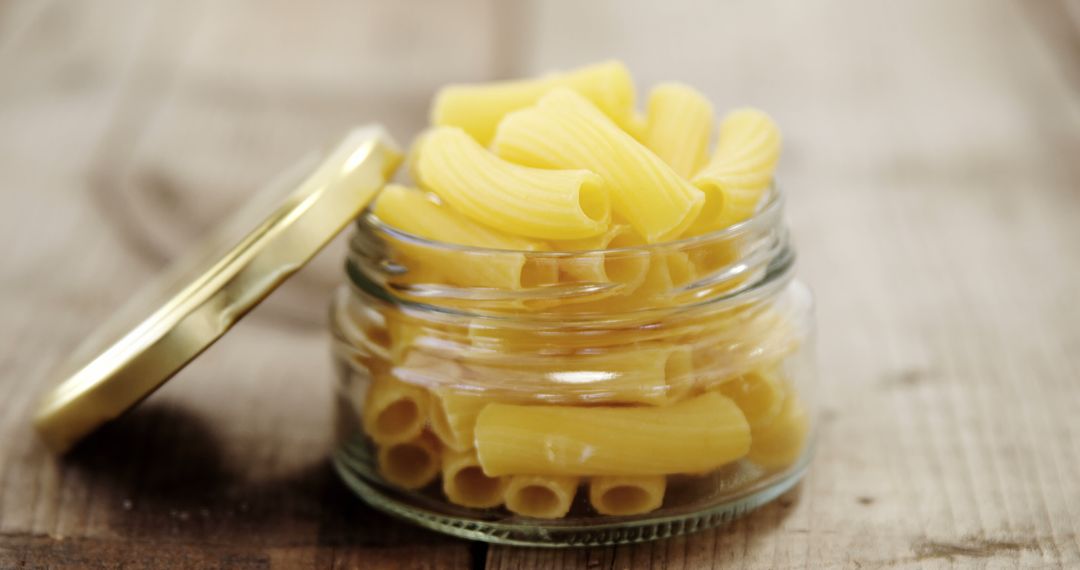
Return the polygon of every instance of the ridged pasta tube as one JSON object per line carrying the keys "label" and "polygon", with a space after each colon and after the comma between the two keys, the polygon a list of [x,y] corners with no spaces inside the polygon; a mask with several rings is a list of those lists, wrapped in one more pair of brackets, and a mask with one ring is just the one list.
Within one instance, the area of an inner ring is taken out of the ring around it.
{"label": "ridged pasta tube", "polygon": [[749,427],[743,414],[731,400],[713,391],[669,406],[661,407],[600,407],[491,404],[484,409],[478,418],[475,435],[479,459],[486,473],[491,476],[526,473],[545,475],[617,476],[660,475],[678,473],[701,473],[710,471],[746,455],[751,443]]}
{"label": "ridged pasta tube", "polygon": [[562,476],[521,475],[511,477],[505,493],[505,504],[508,510],[520,515],[536,518],[552,519],[564,517],[570,511],[580,481],[578,477]]}
{"label": "ridged pasta tube", "polygon": [[644,143],[648,127],[648,119],[645,114],[635,111],[629,118],[625,125],[620,124],[626,132],[640,142]]}
{"label": "ridged pasta tube", "polygon": [[783,408],[787,394],[783,381],[775,371],[754,371],[720,385],[719,391],[733,400],[747,418],[752,434],[757,434],[771,425],[780,414]]}
{"label": "ridged pasta tube", "polygon": [[385,316],[385,332],[388,338],[390,355],[392,364],[400,364],[404,362],[408,352],[414,345],[417,339],[423,335],[424,331],[423,327],[414,320],[405,317],[395,311],[388,311]]}
{"label": "ridged pasta tube", "polygon": [[749,307],[726,315],[719,315],[685,328],[685,341],[693,346],[693,364],[696,377],[702,385],[708,387],[742,374],[748,373],[766,364],[780,360],[798,348],[802,336],[780,309],[776,308]]}
{"label": "ridged pasta tube", "polygon": [[501,159],[482,147],[462,130],[454,127],[439,127],[425,135],[416,168],[420,184],[435,193],[447,204],[476,222],[509,234],[541,239],[569,239],[586,238],[603,233],[611,221],[611,203],[608,189],[600,176],[587,170],[551,170],[524,167]]}
{"label": "ridged pasta tube", "polygon": [[704,96],[692,87],[679,83],[665,83],[657,86],[651,91],[647,105],[647,126],[644,141],[647,147],[668,163],[676,173],[685,178],[689,178],[699,171],[708,161],[708,148],[715,118],[712,106]]}
{"label": "ridged pasta tube", "polygon": [[557,282],[558,270],[557,263],[549,260],[528,259],[521,251],[538,251],[547,247],[543,243],[501,233],[477,224],[451,209],[435,202],[421,191],[397,185],[388,185],[382,190],[374,208],[375,215],[386,224],[414,235],[437,241],[475,247],[508,250],[504,252],[485,252],[481,254],[444,247],[423,245],[400,240],[393,245],[414,263],[422,265],[458,285],[518,289]]}
{"label": "ridged pasta tube", "polygon": [[618,477],[593,477],[589,483],[589,499],[592,506],[598,513],[606,515],[623,516],[647,513],[659,508],[662,504],[666,488],[666,476],[620,476]]}
{"label": "ridged pasta tube", "polygon": [[364,402],[363,411],[363,426],[366,433],[378,444],[388,444],[411,440],[419,436],[427,419],[428,395],[423,389],[400,381],[387,374],[379,374],[373,378]]}
{"label": "ridged pasta tube", "polygon": [[468,360],[472,358],[488,358],[492,355],[523,354],[562,355],[573,353],[576,349],[572,342],[572,335],[561,332],[525,327],[508,327],[501,324],[493,325],[490,321],[483,319],[473,319],[469,324],[467,335],[470,344],[461,356],[462,360]]}
{"label": "ridged pasta tube", "polygon": [[473,378],[485,384],[499,382],[514,386],[516,390],[548,395],[561,401],[576,401],[594,403],[640,403],[658,405],[668,402],[671,393],[680,392],[686,384],[692,381],[692,357],[690,348],[682,345],[663,345],[659,346],[639,346],[624,350],[562,356],[549,354],[528,357],[519,355],[510,356],[500,355],[485,362],[482,355],[471,357],[465,366]]}
{"label": "ridged pasta tube", "polygon": [[453,503],[463,506],[475,508],[490,508],[498,506],[503,503],[509,481],[508,477],[489,477],[484,474],[473,451],[463,451],[444,450],[442,456],[442,485],[445,496]]}
{"label": "ridged pasta tube", "polygon": [[602,283],[620,283],[625,286],[620,293],[628,293],[638,286],[645,277],[648,267],[648,256],[639,251],[602,252],[598,250],[625,248],[642,245],[644,240],[639,236],[626,224],[615,224],[601,235],[585,239],[557,241],[552,243],[557,250],[578,252],[594,251],[594,253],[579,253],[558,260],[560,270],[576,280],[580,281]]}
{"label": "ridged pasta tube", "polygon": [[807,415],[801,403],[792,393],[785,400],[783,408],[776,418],[766,427],[754,434],[753,441],[747,459],[768,470],[777,470],[790,466],[796,462],[804,449],[809,423]]}
{"label": "ridged pasta tube", "polygon": [[450,389],[433,389],[430,416],[432,430],[447,447],[455,450],[464,451],[474,447],[474,432],[476,420],[481,410],[492,401],[481,395]]}
{"label": "ridged pasta tube", "polygon": [[378,471],[382,478],[393,485],[406,489],[418,489],[426,486],[436,478],[440,471],[439,446],[434,437],[427,433],[412,440],[380,446],[377,453]]}
{"label": "ridged pasta tube", "polygon": [[531,105],[550,90],[561,87],[572,89],[588,99],[619,125],[626,125],[632,115],[635,102],[635,93],[632,77],[623,64],[616,61],[609,61],[535,79],[467,85],[451,85],[440,90],[435,99],[430,118],[434,125],[448,125],[462,128],[482,145],[487,145],[494,136],[497,124],[508,113]]}
{"label": "ridged pasta tube", "polygon": [[689,233],[696,234],[723,228],[747,219],[753,215],[759,201],[772,182],[774,169],[779,157],[781,145],[781,135],[778,127],[768,115],[755,109],[740,109],[729,114],[722,121],[716,150],[712,159],[693,179],[694,184],[706,194],[706,202],[696,223]]}
{"label": "ridged pasta tube", "polygon": [[643,283],[639,290],[642,295],[670,295],[676,287],[687,284],[693,280],[696,270],[687,253],[682,251],[655,251],[650,253],[649,267]]}
{"label": "ridged pasta tube", "polygon": [[[697,245],[687,252],[693,265],[695,274],[700,277],[709,276],[728,268],[740,260],[740,250],[741,244],[736,240],[729,240],[709,241]],[[730,277],[723,285],[727,287],[735,287],[743,283],[747,277],[743,275]]]}
{"label": "ridged pasta tube", "polygon": [[704,203],[704,194],[682,178],[660,158],[612,122],[587,100],[570,90],[558,89],[546,95],[534,106],[511,113],[499,124],[493,146],[498,155],[513,162],[532,167],[564,169],[583,168],[599,174],[610,185],[613,210],[625,220],[649,243],[677,237],[694,222]]}

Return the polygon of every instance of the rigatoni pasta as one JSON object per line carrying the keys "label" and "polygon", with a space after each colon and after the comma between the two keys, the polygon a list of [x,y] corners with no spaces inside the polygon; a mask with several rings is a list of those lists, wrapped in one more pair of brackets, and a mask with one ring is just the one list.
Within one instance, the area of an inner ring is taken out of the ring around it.
{"label": "rigatoni pasta", "polygon": [[432,389],[431,420],[431,428],[447,448],[462,451],[472,449],[474,445],[474,431],[477,417],[485,406],[490,403],[491,399],[482,395],[449,388]]}
{"label": "rigatoni pasta", "polygon": [[487,145],[493,137],[498,123],[507,113],[532,105],[543,95],[556,88],[569,88],[587,98],[617,124],[626,125],[632,121],[635,99],[633,80],[623,64],[615,61],[609,61],[562,73],[558,73],[535,79],[497,82],[472,85],[453,85],[443,88],[436,96],[431,115],[432,124],[453,126],[462,128],[481,144]]}
{"label": "rigatoni pasta", "polygon": [[809,423],[805,409],[799,400],[794,396],[785,398],[783,407],[775,419],[755,435],[747,459],[768,470],[778,470],[793,465],[802,454],[806,442]]}
{"label": "rigatoni pasta", "polygon": [[608,188],[600,176],[588,170],[552,170],[523,167],[503,160],[489,152],[458,128],[439,127],[425,136],[416,167],[416,173],[422,185],[436,194],[445,202],[476,222],[510,234],[542,239],[580,239],[602,234],[607,228],[611,218],[611,206]]}
{"label": "rigatoni pasta", "polygon": [[593,508],[600,514],[620,516],[643,514],[656,510],[662,505],[667,483],[666,476],[619,476],[617,477],[593,477],[589,483],[589,500]]}
{"label": "rigatoni pasta", "polygon": [[462,451],[444,450],[442,457],[442,482],[444,494],[452,503],[463,506],[477,508],[491,508],[499,506],[504,502],[509,482],[508,477],[490,477],[484,474],[473,450]]}
{"label": "rigatoni pasta", "polygon": [[664,83],[651,90],[647,106],[647,123],[644,140],[646,146],[669,164],[676,173],[685,178],[689,178],[699,171],[708,159],[709,144],[713,128],[714,115],[712,106],[704,96],[691,87],[677,83]]}
{"label": "rigatoni pasta", "polygon": [[690,233],[701,233],[726,227],[749,218],[754,212],[762,196],[772,182],[774,169],[779,157],[781,142],[780,132],[773,120],[763,112],[753,109],[741,109],[731,113],[722,121],[716,150],[712,159],[693,179],[694,184],[705,192],[706,202],[698,221]]}
{"label": "rigatoni pasta", "polygon": [[397,443],[414,439],[420,435],[427,420],[428,394],[420,388],[400,381],[387,374],[374,376],[365,400],[363,418],[365,431],[376,443],[383,444]]}
{"label": "rigatoni pasta", "polygon": [[392,484],[405,489],[419,489],[433,482],[440,472],[439,448],[436,439],[429,434],[424,433],[414,439],[380,446],[377,453],[378,470],[381,477]]}
{"label": "rigatoni pasta", "polygon": [[424,333],[423,327],[418,323],[397,313],[390,312],[384,320],[386,330],[390,344],[389,350],[391,363],[398,364],[405,362],[408,351],[412,349],[418,338],[422,337]]}
{"label": "rigatoni pasta", "polygon": [[600,283],[618,283],[624,286],[618,293],[627,294],[638,286],[645,277],[648,267],[648,256],[639,252],[627,251],[600,251],[604,250],[626,248],[643,244],[644,240],[634,232],[630,226],[625,224],[614,224],[603,234],[590,238],[552,242],[559,251],[579,252],[584,251],[593,253],[569,256],[559,260],[559,269],[576,280]]}
{"label": "rigatoni pasta", "polygon": [[497,154],[505,159],[532,167],[557,169],[584,168],[599,174],[610,185],[613,207],[649,244],[677,237],[695,221],[705,201],[704,194],[677,174],[661,159],[613,123],[587,100],[572,91],[560,89],[543,96],[536,105],[507,115],[499,125],[493,145]]}
{"label": "rigatoni pasta", "polygon": [[[417,138],[408,157],[409,180],[387,186],[354,238],[348,269],[363,310],[334,308],[335,332],[340,367],[350,367],[340,393],[347,441],[337,466],[373,483],[376,494],[393,486],[394,511],[462,534],[518,541],[523,535],[551,538],[581,526],[613,525],[588,540],[624,540],[618,525],[627,521],[646,534],[647,521],[678,521],[704,512],[728,514],[790,482],[806,457],[811,425],[796,376],[808,315],[806,290],[791,278],[792,255],[781,221],[779,191],[771,185],[782,142],[775,122],[759,110],[739,108],[720,121],[715,148],[709,149],[716,127],[712,105],[686,84],[666,83],[652,89],[644,112],[634,108],[634,84],[621,64],[610,62],[531,80],[447,87],[431,108],[434,125]],[[581,516],[571,525],[546,520]]]}
{"label": "rigatoni pasta", "polygon": [[752,434],[756,434],[769,427],[780,414],[783,409],[787,395],[783,381],[776,370],[757,370],[738,377],[721,385],[718,391],[733,400],[747,418]]}
{"label": "rigatoni pasta", "polygon": [[538,264],[527,260],[521,251],[537,251],[546,248],[545,244],[505,234],[477,225],[451,209],[437,203],[420,191],[397,185],[389,185],[382,190],[373,210],[379,219],[394,227],[420,237],[442,242],[507,251],[480,256],[447,248],[435,248],[402,240],[395,245],[416,265],[426,267],[458,285],[515,289],[557,282],[557,264]]}
{"label": "rigatoni pasta", "polygon": [[516,390],[545,395],[549,401],[570,402],[593,402],[609,404],[632,403],[658,405],[671,401],[672,394],[681,393],[692,380],[692,356],[689,347],[675,344],[665,345],[658,344],[623,350],[595,351],[585,354],[556,355],[546,354],[533,357],[465,353],[467,373],[474,382],[511,386]]}
{"label": "rigatoni pasta", "polygon": [[580,482],[580,478],[569,476],[520,475],[511,477],[505,493],[506,506],[513,513],[534,518],[551,519],[564,517],[570,509]]}
{"label": "rigatoni pasta", "polygon": [[478,417],[475,434],[478,456],[486,474],[495,475],[527,473],[545,475],[575,475],[584,476],[607,475],[663,475],[677,473],[703,473],[745,456],[751,443],[749,426],[743,414],[731,400],[716,393],[708,393],[663,408],[641,407],[598,407],[489,404]]}

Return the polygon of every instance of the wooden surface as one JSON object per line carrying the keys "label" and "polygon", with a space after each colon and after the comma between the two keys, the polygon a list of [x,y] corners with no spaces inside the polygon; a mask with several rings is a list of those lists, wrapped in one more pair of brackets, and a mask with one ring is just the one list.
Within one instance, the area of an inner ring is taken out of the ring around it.
{"label": "wooden surface", "polygon": [[[273,2],[9,0],[0,4],[0,404],[0,568],[131,567],[595,568],[1076,567],[1080,564],[1080,42],[1077,2],[1039,1],[735,3],[585,2]],[[781,168],[803,275],[818,292],[822,416],[819,452],[807,478],[795,491],[729,527],[647,545],[560,551],[488,547],[431,534],[377,514],[349,494],[328,469],[331,379],[323,314],[328,292],[340,278],[340,242],[138,410],[95,435],[65,460],[50,457],[27,426],[50,367],[147,278],[256,187],[312,147],[332,139],[353,123],[379,119],[405,140],[424,123],[427,100],[439,83],[527,74],[613,56],[624,58],[643,86],[668,78],[701,86],[720,108],[753,103],[771,111],[785,129],[787,145]]]}

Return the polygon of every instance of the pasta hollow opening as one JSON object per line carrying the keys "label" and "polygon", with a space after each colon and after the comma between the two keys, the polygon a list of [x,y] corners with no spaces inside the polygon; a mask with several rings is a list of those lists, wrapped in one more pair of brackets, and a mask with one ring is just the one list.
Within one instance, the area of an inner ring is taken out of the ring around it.
{"label": "pasta hollow opening", "polygon": [[409,479],[430,471],[433,466],[433,458],[424,448],[410,444],[400,444],[391,447],[386,454],[387,470],[400,476],[404,479]]}
{"label": "pasta hollow opening", "polygon": [[611,206],[610,197],[606,189],[600,185],[592,183],[585,183],[580,186],[578,196],[578,200],[581,210],[589,218],[598,222],[604,222],[609,218]]}
{"label": "pasta hollow opening", "polygon": [[618,283],[623,283],[631,281],[639,275],[642,265],[641,260],[625,255],[605,255],[604,266],[605,275],[612,281]]}
{"label": "pasta hollow opening", "polygon": [[696,225],[704,224],[705,227],[714,222],[719,218],[724,207],[724,192],[719,188],[711,184],[699,186],[702,189],[705,196],[704,204],[697,218]]}
{"label": "pasta hollow opening", "polygon": [[479,466],[469,466],[458,471],[454,476],[454,484],[458,493],[472,504],[484,504],[499,503],[503,490],[501,481],[497,478],[487,477]]}
{"label": "pasta hollow opening", "polygon": [[554,284],[558,279],[558,268],[557,264],[554,260],[538,259],[528,259],[524,264],[521,271],[521,285],[527,288]]}
{"label": "pasta hollow opening", "polygon": [[[610,281],[618,283],[633,283],[643,275],[646,268],[647,260],[636,252],[618,252],[604,255],[604,272]],[[641,245],[642,241],[631,232],[627,232],[614,236],[606,246],[611,249],[630,247]]]}
{"label": "pasta hollow opening", "polygon": [[410,399],[399,399],[380,411],[376,420],[376,429],[383,434],[397,434],[410,430],[420,418],[420,411],[416,403]]}
{"label": "pasta hollow opening", "polygon": [[542,517],[558,516],[562,509],[562,503],[556,493],[550,488],[539,485],[529,485],[520,489],[516,495],[512,498],[514,511],[527,516]]}
{"label": "pasta hollow opening", "polygon": [[607,490],[601,496],[601,506],[604,512],[615,515],[635,514],[651,510],[652,497],[647,491],[639,487],[631,485],[619,485]]}

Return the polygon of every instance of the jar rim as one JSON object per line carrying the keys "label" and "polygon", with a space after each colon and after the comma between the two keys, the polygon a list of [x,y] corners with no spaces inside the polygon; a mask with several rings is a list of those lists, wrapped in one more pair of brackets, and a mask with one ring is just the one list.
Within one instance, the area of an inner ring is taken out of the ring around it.
{"label": "jar rim", "polygon": [[691,247],[699,244],[728,239],[757,230],[763,226],[768,227],[780,222],[780,217],[786,198],[779,185],[774,182],[769,186],[764,204],[749,218],[721,229],[695,236],[647,244],[609,248],[573,250],[525,250],[470,246],[426,238],[394,227],[378,218],[370,207],[355,221],[360,228],[384,232],[402,241],[427,248],[446,250],[461,253],[497,253],[503,255],[517,253],[533,256],[544,256],[559,257],[601,252],[646,252],[658,249]]}

